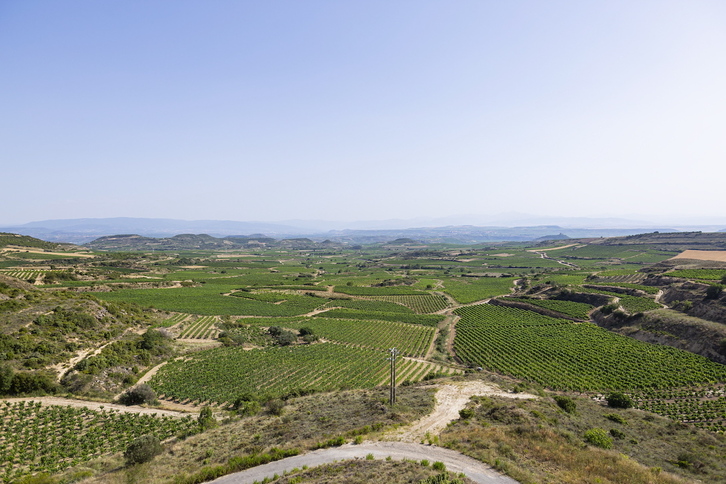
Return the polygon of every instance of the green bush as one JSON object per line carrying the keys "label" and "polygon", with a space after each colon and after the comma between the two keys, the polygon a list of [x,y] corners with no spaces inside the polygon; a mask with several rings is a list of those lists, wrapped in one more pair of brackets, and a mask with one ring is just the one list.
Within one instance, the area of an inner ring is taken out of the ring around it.
{"label": "green bush", "polygon": [[216,419],[214,418],[212,410],[210,406],[204,406],[201,410],[197,420],[199,425],[202,430],[205,430],[217,427],[218,424]]}
{"label": "green bush", "polygon": [[152,404],[157,402],[157,396],[154,390],[148,385],[142,384],[128,390],[119,397],[119,402],[125,405],[131,405]]}
{"label": "green bush", "polygon": [[604,414],[606,415],[602,415],[607,419],[620,424],[627,425],[627,420],[623,417],[621,415],[615,414]]}
{"label": "green bush", "polygon": [[619,439],[624,439],[627,435],[622,431],[618,429],[614,428],[609,431],[609,432],[612,437]]}
{"label": "green bush", "polygon": [[566,412],[572,414],[576,412],[576,405],[574,401],[569,397],[562,395],[555,395],[554,399],[559,407]]}
{"label": "green bush", "polygon": [[606,396],[606,399],[609,407],[616,408],[621,408],[625,409],[633,407],[634,403],[631,398],[627,395],[621,392],[613,392]]}
{"label": "green bush", "polygon": [[464,408],[459,411],[459,415],[461,419],[468,419],[474,416],[474,410],[472,409]]}
{"label": "green bush", "polygon": [[710,285],[707,290],[706,293],[706,299],[717,299],[721,294],[724,288],[724,286],[719,284],[714,284],[716,285]]}
{"label": "green bush", "polygon": [[608,449],[612,448],[613,443],[612,439],[605,430],[598,428],[595,428],[588,430],[584,433],[584,437],[587,442],[593,445],[604,449]]}
{"label": "green bush", "polygon": [[131,442],[124,453],[124,457],[127,465],[132,465],[147,462],[151,460],[156,456],[160,454],[163,450],[160,440],[155,435],[143,435]]}

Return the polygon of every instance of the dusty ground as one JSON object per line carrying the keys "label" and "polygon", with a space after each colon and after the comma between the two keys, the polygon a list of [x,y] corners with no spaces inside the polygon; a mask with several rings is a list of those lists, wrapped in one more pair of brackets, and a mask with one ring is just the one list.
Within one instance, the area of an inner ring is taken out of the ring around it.
{"label": "dusty ground", "polygon": [[76,252],[52,252],[41,249],[25,248],[27,247],[17,248],[8,247],[6,248],[0,249],[0,252],[23,252],[39,254],[45,254],[62,256],[69,257],[93,258],[96,256],[88,253]]}
{"label": "dusty ground", "polygon": [[220,478],[212,482],[216,484],[244,484],[258,482],[275,474],[281,475],[286,471],[305,466],[311,467],[346,459],[365,458],[370,454],[375,459],[385,459],[389,457],[396,460],[407,459],[418,461],[426,459],[432,462],[444,462],[448,471],[462,472],[469,478],[478,483],[487,484],[516,484],[516,481],[498,473],[483,463],[452,450],[433,446],[400,442],[375,442],[358,445],[347,444],[340,447],[320,450],[270,463]]}
{"label": "dusty ground", "polygon": [[671,259],[682,259],[701,260],[722,262],[726,262],[726,251],[715,251],[693,250],[685,250],[685,251],[677,255]]}
{"label": "dusty ground", "polygon": [[47,397],[36,397],[8,398],[0,400],[0,402],[33,401],[38,401],[45,405],[73,406],[74,407],[84,407],[99,411],[113,409],[121,412],[147,414],[154,414],[181,417],[188,416],[190,413],[170,409],[168,404],[164,406],[168,408],[152,408],[136,406],[128,406],[108,403],[106,402],[98,402],[46,396]]}
{"label": "dusty ground", "polygon": [[382,440],[389,440],[416,443],[423,442],[427,437],[427,432],[429,437],[437,435],[452,421],[459,418],[459,411],[465,407],[471,397],[477,395],[491,395],[517,399],[530,399],[538,398],[534,395],[523,393],[513,393],[505,392],[494,385],[479,381],[469,381],[467,382],[457,382],[439,386],[436,395],[436,404],[433,412],[407,427],[396,429],[382,436]]}

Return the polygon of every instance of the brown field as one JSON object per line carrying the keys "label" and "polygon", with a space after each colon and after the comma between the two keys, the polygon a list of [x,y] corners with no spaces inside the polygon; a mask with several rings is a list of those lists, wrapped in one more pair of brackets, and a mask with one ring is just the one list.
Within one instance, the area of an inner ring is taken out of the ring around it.
{"label": "brown field", "polygon": [[701,260],[722,262],[726,262],[726,250],[720,251],[689,250],[684,251],[671,259],[682,259]]}

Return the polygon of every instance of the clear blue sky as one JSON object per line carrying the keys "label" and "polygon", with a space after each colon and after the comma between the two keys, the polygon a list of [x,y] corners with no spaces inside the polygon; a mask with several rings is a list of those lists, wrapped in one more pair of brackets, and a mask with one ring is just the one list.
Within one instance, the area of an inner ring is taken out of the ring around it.
{"label": "clear blue sky", "polygon": [[726,2],[721,0],[477,1],[315,1],[194,1],[0,0],[0,225],[46,219],[115,216],[278,221],[294,219],[361,220],[515,212],[563,216],[647,216],[687,220],[726,215]]}

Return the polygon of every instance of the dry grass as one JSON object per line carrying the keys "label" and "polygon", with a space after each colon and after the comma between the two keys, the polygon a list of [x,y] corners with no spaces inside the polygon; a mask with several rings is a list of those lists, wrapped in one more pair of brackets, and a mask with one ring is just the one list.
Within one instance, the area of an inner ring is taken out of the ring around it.
{"label": "dry grass", "polygon": [[[559,409],[551,398],[513,403],[499,398],[485,398],[472,405],[476,415],[469,421],[459,421],[442,434],[441,441],[446,445],[492,465],[523,483],[619,483],[628,484],[702,482],[726,482],[726,438],[638,410],[615,410],[584,398],[576,398],[577,410],[575,414],[568,414]],[[587,445],[582,437],[585,431],[592,428],[615,429],[625,435],[620,438],[613,438],[613,450],[604,450]],[[615,412],[627,420],[626,424],[615,423],[603,416]]]}
{"label": "dry grass", "polygon": [[[417,484],[430,477],[440,475],[441,472],[414,462],[406,461],[362,460],[357,459],[328,465],[319,466],[311,469],[294,472],[275,480],[270,481],[270,484],[338,484],[342,482],[349,484],[385,483],[390,484]],[[472,484],[475,482],[467,478],[459,478],[464,484]],[[452,472],[447,474],[452,478],[458,478]]]}
{"label": "dry grass", "polygon": [[193,474],[203,467],[224,464],[231,458],[265,452],[274,447],[285,449],[310,449],[320,442],[342,435],[352,442],[355,433],[374,433],[376,428],[383,429],[394,425],[412,422],[432,411],[434,403],[433,390],[425,387],[400,387],[398,393],[398,404],[392,409],[383,403],[387,400],[387,389],[381,389],[350,391],[313,395],[289,401],[280,417],[263,413],[257,416],[233,419],[216,428],[188,438],[167,443],[165,451],[151,462],[130,468],[123,468],[120,455],[108,457],[86,466],[93,469],[94,477],[82,482],[90,484],[154,484],[171,483],[176,476]]}
{"label": "dry grass", "polygon": [[686,250],[670,259],[679,259],[702,260],[709,261],[726,262],[726,251],[723,250],[719,251],[690,250]]}

